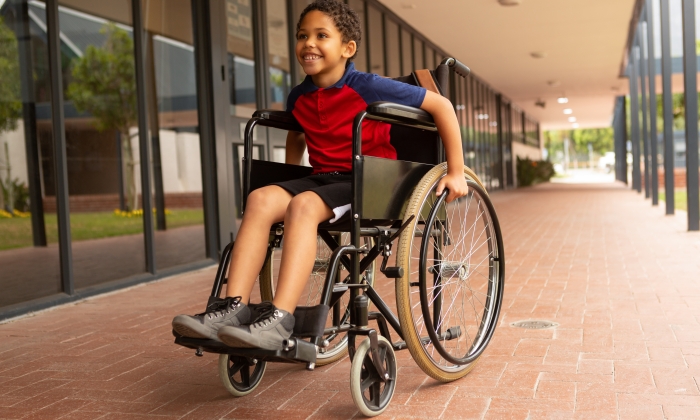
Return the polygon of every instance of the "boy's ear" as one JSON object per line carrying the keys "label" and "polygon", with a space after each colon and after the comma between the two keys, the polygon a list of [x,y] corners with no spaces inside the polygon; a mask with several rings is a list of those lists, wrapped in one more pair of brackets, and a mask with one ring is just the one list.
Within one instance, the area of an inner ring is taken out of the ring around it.
{"label": "boy's ear", "polygon": [[355,53],[357,49],[357,43],[353,40],[352,40],[345,44],[345,49],[342,55],[344,58],[348,58],[352,57]]}

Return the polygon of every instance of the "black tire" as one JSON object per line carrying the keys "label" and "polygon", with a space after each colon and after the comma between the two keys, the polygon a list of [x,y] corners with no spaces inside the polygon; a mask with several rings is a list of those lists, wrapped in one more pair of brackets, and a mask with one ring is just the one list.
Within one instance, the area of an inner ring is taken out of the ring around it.
{"label": "black tire", "polygon": [[[314,267],[307,283],[306,289],[299,302],[303,306],[313,306],[319,304],[328,269],[329,261],[332,251],[318,235],[316,257]],[[342,333],[325,335],[323,340],[328,341],[328,345],[319,349],[316,362],[316,366],[323,366],[334,362],[344,357],[347,353],[347,333]],[[264,300],[272,300],[277,282],[277,271],[280,263],[281,251],[276,249],[266,260],[259,278],[261,294]],[[326,323],[326,328],[339,324],[349,323],[349,293],[345,293],[338,303],[339,320],[333,320],[334,312],[332,307]],[[370,285],[374,285],[375,269],[375,262],[363,273],[366,280]],[[349,233],[341,233],[335,236],[339,244],[346,244],[349,240]],[[368,248],[372,248],[372,238],[362,238]],[[347,271],[342,269],[339,276],[341,280],[347,276]]]}
{"label": "black tire", "polygon": [[379,378],[376,369],[373,364],[370,348],[370,339],[365,339],[358,347],[351,364],[350,379],[351,394],[356,406],[365,416],[372,417],[383,413],[388,406],[393,396],[396,385],[397,369],[395,354],[391,343],[382,336],[378,336],[378,353],[384,360],[384,368],[389,376],[384,381]]}
{"label": "black tire", "polygon": [[254,360],[243,357],[224,354],[220,354],[218,366],[219,370],[219,375],[225,388],[234,396],[241,397],[249,394],[258,386],[263,376],[266,369],[266,361]]}
{"label": "black tire", "polygon": [[448,382],[461,378],[471,370],[489,342],[497,325],[503,294],[505,267],[502,236],[496,215],[487,193],[474,173],[465,166],[464,175],[469,187],[468,195],[448,204],[434,193],[439,181],[446,173],[446,165],[442,164],[435,167],[418,183],[409,201],[405,215],[417,215],[401,235],[396,259],[404,269],[404,275],[396,284],[397,308],[406,343],[413,358],[425,373],[437,380]]}

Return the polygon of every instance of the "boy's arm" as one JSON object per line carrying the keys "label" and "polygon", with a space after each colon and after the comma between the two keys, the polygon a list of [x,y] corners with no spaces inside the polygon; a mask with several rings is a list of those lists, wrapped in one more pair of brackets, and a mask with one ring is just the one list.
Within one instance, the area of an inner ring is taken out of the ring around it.
{"label": "boy's arm", "polygon": [[441,179],[438,185],[436,193],[440,195],[445,188],[449,188],[449,194],[445,201],[449,202],[467,194],[468,188],[464,176],[464,163],[460,130],[457,118],[451,103],[448,99],[440,95],[430,91],[426,91],[426,95],[420,108],[428,112],[432,115],[445,149],[448,168],[447,175]]}
{"label": "boy's arm", "polygon": [[289,131],[287,136],[286,143],[286,150],[285,163],[289,164],[300,165],[302,160],[303,154],[306,148],[305,138],[304,134],[299,132]]}

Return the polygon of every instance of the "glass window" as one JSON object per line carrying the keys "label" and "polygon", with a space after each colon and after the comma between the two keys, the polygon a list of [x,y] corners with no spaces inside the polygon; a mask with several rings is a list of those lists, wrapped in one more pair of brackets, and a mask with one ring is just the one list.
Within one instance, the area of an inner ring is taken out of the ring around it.
{"label": "glass window", "polygon": [[59,6],[59,25],[65,47],[61,49],[64,85],[64,108],[68,182],[70,203],[74,282],[76,289],[83,288],[145,272],[145,258],[143,233],[138,124],[137,117],[130,2],[126,0],[119,0],[109,3],[114,7],[100,9],[92,2],[71,0],[71,7]]}
{"label": "glass window", "polygon": [[434,69],[436,68],[435,57],[435,53],[433,49],[429,47],[426,46],[425,51],[425,64],[426,68],[430,69]]}
{"label": "glass window", "polygon": [[52,131],[51,126],[50,81],[48,74],[48,53],[45,28],[46,15],[44,2],[14,1],[0,4],[0,72],[2,79],[0,86],[0,268],[0,308],[55,294],[61,291],[57,228]]}
{"label": "glass window", "polygon": [[[313,0],[292,0],[292,16],[294,20],[290,24],[293,32],[291,33],[296,34],[296,26],[300,16],[305,7],[309,5]],[[294,56],[294,53],[292,52],[293,57],[292,60],[294,65],[296,69],[296,74],[297,80],[292,81],[294,86],[301,83],[306,76],[303,69]]]}
{"label": "glass window", "polygon": [[153,186],[154,224],[156,231],[155,250],[157,270],[205,259],[205,234],[204,230],[200,146],[198,119],[195,62],[190,1],[180,0],[166,3],[159,0],[142,0],[146,33],[146,85],[150,87],[148,107],[149,123],[151,134]]}
{"label": "glass window", "polygon": [[273,109],[282,110],[285,108],[285,102],[291,88],[290,62],[289,45],[289,31],[287,17],[286,0],[267,0],[267,25],[270,83],[270,94],[271,102],[269,107]]}
{"label": "glass window", "polygon": [[412,37],[411,33],[404,28],[402,28],[400,42],[401,40],[401,45],[402,59],[401,57],[402,66],[401,71],[402,75],[406,75],[410,73],[414,70],[413,63],[413,54]]}
{"label": "glass window", "polygon": [[423,42],[415,37],[414,37],[413,41],[413,45],[414,53],[413,51],[414,65],[414,69],[425,69],[424,56],[423,46]]}
{"label": "glass window", "polygon": [[383,19],[382,13],[374,7],[370,5],[368,9],[369,30],[366,39],[370,46],[370,63],[371,67],[370,72],[385,76],[384,55],[384,42]]}
{"label": "glass window", "polygon": [[365,21],[365,0],[348,0],[348,5],[358,14],[360,21],[362,38],[357,52],[353,61],[357,70],[366,72],[368,71],[367,58],[368,50],[367,46],[369,42],[367,28]]}
{"label": "glass window", "polygon": [[390,77],[397,77],[402,75],[401,69],[400,52],[400,43],[399,39],[400,33],[398,24],[387,16],[385,19],[385,29],[387,52],[387,67],[386,75]]}
{"label": "glass window", "polygon": [[231,108],[231,115],[248,118],[256,108],[256,93],[255,70],[253,38],[252,0],[226,0],[227,42],[228,59],[229,93]]}

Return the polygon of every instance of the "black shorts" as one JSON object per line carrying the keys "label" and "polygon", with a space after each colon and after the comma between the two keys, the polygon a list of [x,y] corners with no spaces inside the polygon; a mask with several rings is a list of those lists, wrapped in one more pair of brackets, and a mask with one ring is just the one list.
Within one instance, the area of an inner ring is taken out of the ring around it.
{"label": "black shorts", "polygon": [[350,211],[352,192],[352,175],[349,173],[335,173],[331,174],[325,174],[313,175],[302,178],[271,184],[279,186],[295,196],[303,192],[311,191],[317,194],[334,212],[334,217],[327,222],[332,223],[337,221],[343,216]]}

